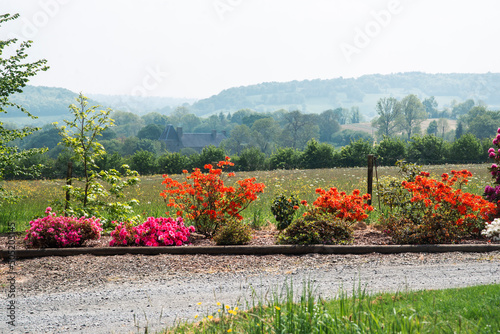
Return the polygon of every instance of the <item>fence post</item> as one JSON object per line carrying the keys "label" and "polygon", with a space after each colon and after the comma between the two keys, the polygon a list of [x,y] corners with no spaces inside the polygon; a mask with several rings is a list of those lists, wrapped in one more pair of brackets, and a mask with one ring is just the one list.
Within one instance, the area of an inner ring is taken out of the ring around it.
{"label": "fence post", "polygon": [[368,156],[367,154],[368,162],[368,168],[367,187],[367,192],[370,196],[370,199],[367,201],[368,205],[371,205],[372,201],[372,194],[373,176],[374,156],[373,154],[369,154]]}
{"label": "fence post", "polygon": [[[69,185],[71,185],[72,181],[71,182],[72,176],[72,161],[68,161],[67,178],[66,184]],[[64,212],[65,210],[65,216],[67,215],[67,211],[70,200],[70,193],[69,189],[67,190],[66,191],[66,198],[65,207]]]}

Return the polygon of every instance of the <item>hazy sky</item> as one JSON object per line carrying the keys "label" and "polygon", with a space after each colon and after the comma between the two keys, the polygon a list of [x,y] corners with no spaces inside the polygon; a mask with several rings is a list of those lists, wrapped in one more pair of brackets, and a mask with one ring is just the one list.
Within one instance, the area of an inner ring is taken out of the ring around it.
{"label": "hazy sky", "polygon": [[216,0],[0,0],[0,13],[21,13],[20,19],[3,25],[0,29],[0,39],[11,37],[34,40],[33,46],[29,51],[31,59],[46,58],[51,68],[32,79],[29,84],[69,88],[73,92],[203,98],[216,94],[227,88],[264,82],[344,77],[358,77],[365,74],[421,71],[430,73],[469,72],[500,72],[500,26],[498,22],[500,0],[459,0]]}

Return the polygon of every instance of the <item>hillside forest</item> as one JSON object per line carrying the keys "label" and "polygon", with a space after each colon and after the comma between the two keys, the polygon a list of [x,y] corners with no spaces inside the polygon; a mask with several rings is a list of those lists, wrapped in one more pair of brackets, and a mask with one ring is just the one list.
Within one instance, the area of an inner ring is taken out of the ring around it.
{"label": "hillside forest", "polygon": [[[205,117],[197,116],[187,104],[172,109],[168,114],[157,111],[141,114],[116,110],[110,113],[115,125],[105,130],[99,140],[107,152],[97,161],[98,168],[119,170],[124,163],[142,174],[171,174],[197,167],[201,168],[207,163],[223,160],[226,155],[231,157],[236,170],[249,171],[255,170],[365,166],[367,154],[376,154],[378,165],[394,165],[398,159],[424,164],[459,163],[485,163],[488,159],[488,150],[500,122],[500,112],[491,110],[483,103],[469,99],[459,103],[453,100],[449,107],[441,107],[433,96],[421,100],[412,93],[402,98],[386,97],[380,98],[373,107],[377,115],[368,122],[357,107],[328,109],[318,113],[308,113],[297,110],[280,109],[270,112],[261,112],[246,108],[231,112],[219,112]],[[42,165],[41,178],[63,178],[66,174],[67,164],[72,155],[60,144],[61,140],[57,127],[47,123],[38,131],[12,143],[22,149],[47,148],[47,152],[35,155],[18,163],[27,166]],[[213,130],[225,133],[227,137],[218,147],[210,146],[199,152],[187,147],[178,152],[168,152],[165,143],[158,139],[168,124],[183,128],[183,133],[209,133]],[[25,177],[6,171],[5,180]],[[77,163],[73,171],[77,175],[82,172]],[[13,123],[4,123],[15,128]]]}

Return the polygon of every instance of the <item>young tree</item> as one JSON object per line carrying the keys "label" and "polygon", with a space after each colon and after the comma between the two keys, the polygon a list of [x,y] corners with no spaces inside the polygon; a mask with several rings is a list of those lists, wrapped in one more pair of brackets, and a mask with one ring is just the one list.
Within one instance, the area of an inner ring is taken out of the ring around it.
{"label": "young tree", "polygon": [[[129,220],[134,218],[132,207],[138,201],[132,200],[126,203],[117,202],[112,203],[105,199],[111,194],[117,198],[124,197],[123,188],[135,184],[139,181],[137,172],[131,171],[127,165],[122,166],[125,171],[126,180],[121,179],[121,174],[114,169],[108,171],[102,170],[98,172],[99,168],[96,161],[106,153],[102,144],[98,142],[98,137],[115,122],[110,117],[111,109],[97,111],[98,106],[88,107],[87,97],[80,93],[77,99],[78,105],[70,104],[70,109],[75,118],[71,121],[64,120],[66,126],[59,127],[59,132],[62,138],[62,144],[71,150],[74,160],[81,163],[83,167],[83,189],[75,186],[66,186],[76,203],[72,205],[65,203],[66,213],[74,214],[80,216],[94,216],[103,219],[105,228],[112,227],[108,223],[112,220]],[[99,180],[109,183],[109,189],[104,188]]]}
{"label": "young tree", "polygon": [[[9,101],[9,97],[15,93],[22,93],[22,88],[25,87],[30,77],[34,76],[40,71],[47,71],[46,60],[40,60],[30,63],[24,62],[27,57],[26,51],[31,45],[32,41],[21,42],[15,51],[9,49],[17,45],[19,40],[15,39],[0,40],[0,113],[7,113],[7,108],[15,108],[26,114],[28,117],[37,118],[27,110],[18,104]],[[40,166],[30,166],[27,168],[23,168],[20,162],[35,154],[45,152],[47,149],[39,149],[19,150],[18,147],[11,144],[14,140],[23,138],[39,129],[32,127],[26,127],[20,130],[8,128],[0,120],[0,181],[2,181],[6,171],[12,174],[36,175]],[[0,27],[6,22],[16,19],[20,16],[18,15],[5,14],[0,16]],[[14,198],[0,186],[0,203],[6,200]],[[10,57],[3,58],[3,54],[13,52]]]}

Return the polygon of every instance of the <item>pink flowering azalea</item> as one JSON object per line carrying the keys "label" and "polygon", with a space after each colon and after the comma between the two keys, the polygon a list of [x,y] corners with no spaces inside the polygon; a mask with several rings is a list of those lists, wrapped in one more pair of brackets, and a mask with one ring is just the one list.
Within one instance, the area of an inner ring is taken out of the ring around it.
{"label": "pink flowering azalea", "polygon": [[112,239],[110,246],[116,245],[118,240],[125,241],[122,245],[155,246],[167,246],[174,245],[179,246],[188,242],[189,240],[190,233],[194,231],[193,225],[188,228],[184,226],[183,219],[180,217],[175,220],[171,218],[159,217],[160,218],[149,217],[145,222],[137,226],[133,226],[129,223],[123,223],[117,224],[115,230],[111,233]]}
{"label": "pink flowering azalea", "polygon": [[30,222],[30,228],[26,231],[25,242],[28,247],[38,248],[55,247],[66,247],[81,246],[87,240],[95,240],[100,238],[100,233],[102,230],[100,220],[93,217],[88,219],[84,217],[80,218],[59,216],[58,218],[55,212],[52,212],[52,208],[48,207],[45,212],[48,216],[36,219]]}

